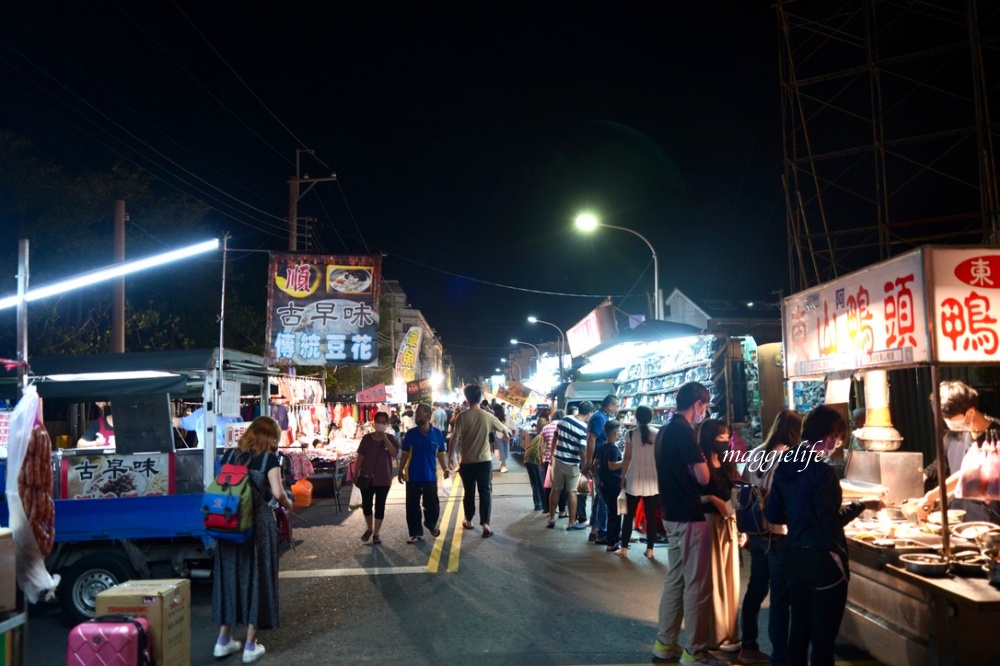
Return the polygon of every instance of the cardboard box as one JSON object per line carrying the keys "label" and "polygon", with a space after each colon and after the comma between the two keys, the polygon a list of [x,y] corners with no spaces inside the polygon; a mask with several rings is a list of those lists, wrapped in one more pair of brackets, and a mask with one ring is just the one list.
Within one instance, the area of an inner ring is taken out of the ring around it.
{"label": "cardboard box", "polygon": [[96,600],[96,615],[122,614],[146,617],[150,625],[152,656],[157,665],[191,666],[190,647],[190,581],[185,579],[127,581],[117,586],[99,593]]}
{"label": "cardboard box", "polygon": [[8,528],[0,528],[0,613],[16,610],[16,565],[15,544],[12,530]]}

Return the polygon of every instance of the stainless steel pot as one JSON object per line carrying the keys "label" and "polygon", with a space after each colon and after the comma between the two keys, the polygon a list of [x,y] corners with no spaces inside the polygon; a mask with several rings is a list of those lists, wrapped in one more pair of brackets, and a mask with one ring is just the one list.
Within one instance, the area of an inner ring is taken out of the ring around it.
{"label": "stainless steel pot", "polygon": [[905,554],[899,556],[900,561],[902,562],[906,570],[918,575],[930,577],[939,577],[945,575],[948,569],[948,563],[944,558],[938,555],[930,554]]}

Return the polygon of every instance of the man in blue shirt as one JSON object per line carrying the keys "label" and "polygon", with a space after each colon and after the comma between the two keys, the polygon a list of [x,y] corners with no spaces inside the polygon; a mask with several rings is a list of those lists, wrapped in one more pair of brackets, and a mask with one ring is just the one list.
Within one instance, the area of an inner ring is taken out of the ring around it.
{"label": "man in blue shirt", "polygon": [[[424,402],[417,406],[414,416],[416,426],[407,431],[402,442],[402,456],[398,480],[406,485],[406,517],[409,535],[408,544],[423,540],[423,525],[435,538],[441,534],[437,526],[440,515],[440,506],[437,490],[437,464],[444,472],[444,480],[449,477],[443,431],[431,424],[432,408]],[[421,525],[421,499],[423,503],[424,520]]]}
{"label": "man in blue shirt", "polygon": [[[616,416],[619,409],[619,400],[616,394],[608,393],[602,401],[601,408],[590,417],[588,424],[587,454],[585,459],[587,470],[593,472],[597,472],[597,464],[601,456],[601,450],[607,441],[605,430],[605,425]],[[606,543],[606,534],[607,512],[600,481],[600,476],[595,473],[593,477],[594,481],[594,494],[589,522],[591,529],[589,541],[593,543],[602,544]]]}

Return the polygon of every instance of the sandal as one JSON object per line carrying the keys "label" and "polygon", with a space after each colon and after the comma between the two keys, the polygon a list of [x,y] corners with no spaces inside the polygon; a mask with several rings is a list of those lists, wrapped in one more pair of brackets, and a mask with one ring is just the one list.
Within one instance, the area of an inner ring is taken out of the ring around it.
{"label": "sandal", "polygon": [[465,529],[473,529],[474,527],[471,521],[465,520],[467,521],[463,521],[462,526]]}
{"label": "sandal", "polygon": [[430,534],[435,538],[439,537],[441,533],[439,529],[438,528],[434,528],[429,530]]}
{"label": "sandal", "polygon": [[653,549],[649,548],[651,549],[646,549],[645,554],[646,558],[651,560],[655,559]]}
{"label": "sandal", "polygon": [[481,536],[485,539],[493,536],[493,531],[489,529],[484,529]]}
{"label": "sandal", "polygon": [[363,542],[368,540],[372,535],[372,530],[368,529],[361,535],[361,539]]}
{"label": "sandal", "polygon": [[614,552],[616,553],[615,554],[622,558],[628,559],[628,549],[627,547],[623,547]]}
{"label": "sandal", "polygon": [[372,538],[372,544],[375,545],[379,545],[383,542],[382,541],[379,535],[374,535]]}

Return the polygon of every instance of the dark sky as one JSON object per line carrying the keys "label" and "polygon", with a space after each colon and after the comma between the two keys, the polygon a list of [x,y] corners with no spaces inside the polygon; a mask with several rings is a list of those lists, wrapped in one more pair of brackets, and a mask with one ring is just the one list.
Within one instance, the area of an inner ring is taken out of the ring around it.
{"label": "dark sky", "polygon": [[[576,213],[588,207],[608,223],[644,234],[658,251],[663,292],[678,287],[696,298],[771,299],[787,282],[781,169],[775,14],[766,2],[520,3],[441,3],[434,9],[391,3],[331,3],[309,7],[284,4],[109,0],[90,3],[46,2],[0,7],[0,128],[29,136],[41,158],[73,168],[107,169],[116,159],[129,158],[180,190],[213,206],[212,221],[232,234],[234,247],[283,250],[288,178],[296,148],[314,149],[317,159],[302,157],[310,176],[336,171],[340,183],[319,186],[304,200],[299,214],[316,216],[318,244],[329,253],[384,252],[384,276],[400,281],[413,306],[421,309],[462,372],[491,372],[512,337],[541,343],[554,331],[525,322],[530,313],[568,329],[609,294],[624,311],[642,312],[653,282],[650,252],[634,235],[607,229],[583,238],[571,226]],[[467,278],[530,290],[591,296],[546,295],[485,284]]]}

